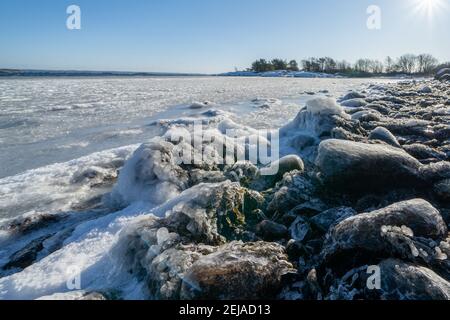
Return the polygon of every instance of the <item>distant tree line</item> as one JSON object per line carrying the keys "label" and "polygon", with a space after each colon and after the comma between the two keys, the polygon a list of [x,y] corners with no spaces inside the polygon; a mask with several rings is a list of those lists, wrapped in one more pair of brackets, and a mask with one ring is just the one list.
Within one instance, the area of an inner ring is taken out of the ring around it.
{"label": "distant tree line", "polygon": [[421,54],[417,55],[409,54],[405,54],[398,58],[387,57],[383,62],[378,60],[366,59],[359,59],[353,64],[343,60],[336,60],[330,57],[324,57],[318,58],[312,57],[301,61],[301,68],[295,59],[290,61],[279,59],[274,59],[269,61],[264,59],[259,59],[253,63],[249,71],[259,72],[276,71],[282,70],[291,71],[297,71],[301,70],[309,72],[319,72],[333,74],[342,74],[354,76],[394,74],[405,74],[428,75],[433,74],[439,65],[439,61],[430,54]]}

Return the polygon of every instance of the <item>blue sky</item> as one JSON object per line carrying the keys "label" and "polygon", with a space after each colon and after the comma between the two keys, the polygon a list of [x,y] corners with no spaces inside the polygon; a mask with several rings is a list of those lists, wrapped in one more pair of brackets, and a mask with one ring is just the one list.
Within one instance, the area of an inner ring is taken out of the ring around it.
{"label": "blue sky", "polygon": [[[329,56],[354,62],[359,57],[382,59],[388,55],[396,57],[404,53],[431,53],[441,60],[450,61],[450,41],[448,35],[450,28],[450,11],[446,9],[435,10],[432,19],[425,14],[413,14],[416,1],[439,1],[449,4],[449,0],[205,0],[0,0],[0,67],[46,69],[110,70],[187,72],[213,73],[248,67],[254,59],[278,57],[298,60],[311,56]],[[72,4],[80,5],[82,30],[71,30],[66,29],[66,8]],[[365,9],[372,4],[378,5],[382,11],[382,30],[367,30],[366,23],[368,16]]]}

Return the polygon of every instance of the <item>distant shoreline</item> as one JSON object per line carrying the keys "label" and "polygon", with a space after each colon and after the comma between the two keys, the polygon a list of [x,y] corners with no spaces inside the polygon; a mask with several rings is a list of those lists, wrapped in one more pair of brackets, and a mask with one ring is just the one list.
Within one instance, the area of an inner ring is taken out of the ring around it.
{"label": "distant shoreline", "polygon": [[147,72],[134,72],[112,71],[89,71],[67,70],[29,70],[7,69],[0,69],[0,79],[5,78],[28,78],[39,77],[43,78],[47,77],[51,78],[64,77],[121,77],[205,77],[237,77],[282,78],[327,78],[331,79],[348,78],[383,78],[402,79],[423,78],[423,76],[418,76],[403,74],[390,75],[382,74],[375,74],[358,77],[340,74],[333,74],[316,72],[298,71],[282,71],[259,72],[241,71],[216,74],[181,73]]}

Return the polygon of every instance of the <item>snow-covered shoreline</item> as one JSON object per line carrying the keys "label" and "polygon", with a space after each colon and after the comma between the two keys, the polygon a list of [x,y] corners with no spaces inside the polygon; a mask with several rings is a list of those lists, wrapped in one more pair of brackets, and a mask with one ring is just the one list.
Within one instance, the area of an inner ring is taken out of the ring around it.
{"label": "snow-covered shoreline", "polygon": [[[193,121],[199,121],[215,141],[226,140],[230,128],[244,141],[244,152],[253,148],[251,136],[260,135],[257,129],[235,122],[231,111],[208,110],[210,103],[194,103],[196,115],[152,122],[159,134],[140,147],[133,145],[100,153],[81,159],[32,171],[25,174],[0,180],[2,205],[17,196],[8,211],[27,203],[29,212],[19,217],[9,217],[2,221],[0,232],[0,299],[150,299],[240,299],[304,299],[419,298],[450,299],[449,264],[450,245],[447,230],[448,219],[449,115],[448,85],[437,81],[405,81],[388,84],[369,84],[357,91],[344,92],[338,103],[322,89],[312,93],[293,120],[284,122],[280,129],[280,174],[266,177],[261,175],[262,167],[246,162],[223,165],[209,162],[189,165],[176,163],[173,151],[177,144],[167,138],[181,129],[193,131]],[[362,280],[369,264],[377,264],[395,286],[395,291],[389,284],[380,291],[368,293]],[[257,114],[284,108],[279,99],[259,99],[252,101]],[[401,291],[407,281],[431,287],[429,291]],[[185,142],[194,153],[209,146],[210,140],[197,145]],[[69,287],[68,281],[80,275],[81,291]],[[52,193],[65,188],[66,197],[52,198]],[[46,200],[33,210],[33,201]],[[20,189],[27,191],[24,195],[14,194]],[[398,267],[410,271],[398,273]]]}

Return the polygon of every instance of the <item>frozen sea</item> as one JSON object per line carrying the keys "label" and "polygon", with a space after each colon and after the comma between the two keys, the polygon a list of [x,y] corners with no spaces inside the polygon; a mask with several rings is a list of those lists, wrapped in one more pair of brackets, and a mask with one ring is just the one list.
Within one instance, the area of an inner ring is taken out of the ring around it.
{"label": "frozen sea", "polygon": [[[105,286],[122,289],[124,298],[142,298],[141,287],[110,266],[116,263],[110,251],[120,232],[129,222],[143,214],[153,214],[151,206],[137,202],[120,211],[89,210],[86,203],[111,191],[112,185],[96,186],[93,182],[98,174],[103,179],[120,167],[140,144],[159,134],[158,127],[151,124],[162,119],[177,119],[197,117],[209,109],[223,111],[231,122],[242,128],[269,129],[279,128],[293,119],[310,98],[320,96],[338,97],[351,90],[362,90],[372,83],[385,83],[393,80],[381,79],[328,79],[219,77],[101,78],[16,78],[0,79],[0,265],[7,263],[12,254],[46,232],[52,235],[49,241],[64,236],[54,232],[66,228],[70,233],[59,250],[42,250],[35,263],[24,270],[12,270],[0,275],[0,298],[14,299],[18,298],[33,299],[67,291],[64,270],[69,266],[76,266],[84,275],[85,286],[92,289],[100,289]],[[63,224],[54,226],[55,229],[28,233],[20,239],[13,239],[1,226],[20,216],[28,222],[43,214],[61,214],[68,216]],[[198,106],[207,101],[203,109]],[[89,176],[90,169],[95,175]]]}

